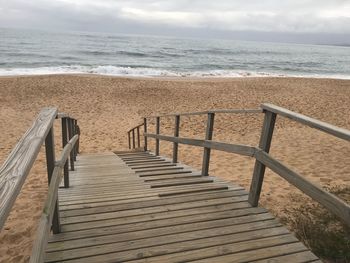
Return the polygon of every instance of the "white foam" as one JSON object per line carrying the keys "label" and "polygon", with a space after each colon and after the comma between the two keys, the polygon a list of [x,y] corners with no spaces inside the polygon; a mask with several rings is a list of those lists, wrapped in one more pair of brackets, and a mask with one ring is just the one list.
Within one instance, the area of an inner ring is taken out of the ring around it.
{"label": "white foam", "polygon": [[36,75],[66,74],[93,74],[113,76],[151,77],[184,77],[207,78],[224,78],[259,77],[301,77],[322,78],[345,79],[350,79],[350,76],[338,75],[323,75],[313,74],[307,75],[270,73],[264,72],[249,72],[241,70],[219,70],[197,71],[178,71],[150,68],[135,68],[127,67],[105,66],[87,66],[74,65],[70,66],[45,67],[33,68],[26,68],[0,69],[0,76]]}

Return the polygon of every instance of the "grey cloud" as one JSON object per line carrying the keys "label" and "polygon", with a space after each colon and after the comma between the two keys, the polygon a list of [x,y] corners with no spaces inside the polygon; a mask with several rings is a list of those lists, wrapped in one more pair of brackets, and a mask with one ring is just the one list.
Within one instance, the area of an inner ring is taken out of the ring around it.
{"label": "grey cloud", "polygon": [[64,30],[83,30],[106,31],[129,33],[155,33],[166,34],[173,33],[177,35],[188,35],[190,31],[195,36],[205,35],[214,37],[218,35],[235,36],[242,36],[249,32],[258,36],[276,34],[282,35],[287,34],[304,36],[308,34],[313,35],[324,35],[326,40],[330,34],[337,35],[339,41],[348,40],[350,33],[350,0],[286,0],[282,1],[274,0],[222,0],[218,1],[206,0],[117,0],[33,0],[29,1],[21,0],[0,0],[0,27],[29,27]]}

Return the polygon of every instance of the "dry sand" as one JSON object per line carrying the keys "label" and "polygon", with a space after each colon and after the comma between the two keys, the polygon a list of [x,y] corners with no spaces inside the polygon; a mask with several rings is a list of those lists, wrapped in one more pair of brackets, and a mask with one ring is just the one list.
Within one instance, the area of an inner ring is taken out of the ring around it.
{"label": "dry sand", "polygon": [[[0,78],[0,163],[2,163],[43,106],[54,106],[78,119],[81,130],[81,153],[91,153],[127,149],[126,130],[142,122],[142,117],[162,113],[197,111],[213,109],[257,108],[263,102],[273,103],[350,130],[350,80],[286,78],[196,79],[134,79],[96,76],[37,76],[33,77],[12,77]],[[323,186],[350,185],[350,171],[347,166],[350,162],[350,144],[312,129],[278,117],[271,150],[272,155],[292,167],[310,180]],[[0,262],[26,262],[29,258],[38,220],[47,191],[47,185],[44,156],[42,151],[28,178],[8,220],[0,235]],[[214,140],[257,145],[262,121],[262,114],[235,115],[231,114],[221,114],[216,116],[215,123]],[[210,169],[210,173],[249,188],[254,161],[250,158],[213,151]],[[284,216],[284,206],[293,205],[290,196],[300,192],[268,170],[264,182],[261,203],[278,216]],[[204,138],[205,117],[183,117],[181,121],[180,135],[186,137]],[[198,168],[201,164],[202,150],[194,147],[180,146],[180,161]],[[173,119],[162,119],[161,134],[172,134]],[[172,144],[164,142],[161,146],[161,154],[170,155]],[[59,146],[59,123],[55,125],[57,138],[56,143]]]}

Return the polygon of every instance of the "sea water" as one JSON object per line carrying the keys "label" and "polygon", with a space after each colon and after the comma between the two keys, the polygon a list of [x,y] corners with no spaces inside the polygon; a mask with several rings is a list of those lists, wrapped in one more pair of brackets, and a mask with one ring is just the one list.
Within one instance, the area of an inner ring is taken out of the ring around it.
{"label": "sea water", "polygon": [[35,30],[5,29],[0,29],[0,75],[20,75],[85,73],[120,76],[165,77],[225,77],[274,76],[321,77],[350,79],[350,47],[275,43],[265,42],[253,42],[233,40],[205,39],[190,39],[170,37],[131,35],[122,35],[106,33],[78,32],[51,32]]}

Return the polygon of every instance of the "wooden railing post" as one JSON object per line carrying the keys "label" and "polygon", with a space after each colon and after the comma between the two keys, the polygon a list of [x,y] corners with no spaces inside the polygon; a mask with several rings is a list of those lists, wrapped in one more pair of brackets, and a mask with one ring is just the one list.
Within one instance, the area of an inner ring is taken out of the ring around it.
{"label": "wooden railing post", "polygon": [[[209,169],[210,157],[211,149],[209,148],[204,148],[203,160],[202,165],[202,175],[204,176],[208,176],[209,174]],[[206,131],[205,140],[212,140],[213,134],[214,121],[215,113],[208,113],[208,117]]]}
{"label": "wooden railing post", "polygon": [[[265,165],[260,162],[256,160],[251,184],[249,194],[248,201],[252,206],[256,207],[258,204],[262,187],[265,171]],[[268,111],[264,111],[265,115],[259,144],[259,148],[267,153],[269,152],[271,144],[274,129],[276,118],[276,114],[272,112]]]}
{"label": "wooden railing post", "polygon": [[[158,134],[159,136],[160,132],[160,117],[156,117],[156,134]],[[160,146],[159,143],[159,139],[156,139],[156,148],[155,152],[156,156],[159,156],[160,152],[159,150]]]}
{"label": "wooden railing post", "polygon": [[[73,135],[73,123],[71,118],[66,119],[68,120],[68,130],[69,140],[72,139]],[[74,171],[75,170],[74,165],[74,153],[72,150],[70,153],[70,165],[71,171]]]}
{"label": "wooden railing post", "polygon": [[[48,180],[48,184],[50,185],[51,180],[55,166],[55,151],[54,136],[53,127],[52,127],[46,137],[45,140],[46,160],[47,164]],[[53,217],[52,226],[52,230],[54,234],[60,233],[61,230],[60,227],[59,213],[58,206],[58,199],[56,202],[55,209]]]}
{"label": "wooden railing post", "polygon": [[[73,128],[74,126],[73,132],[73,136],[77,134],[77,120],[75,119],[73,119]],[[74,155],[74,161],[76,161],[77,154],[77,150],[76,146],[78,145],[75,145],[73,149]]]}
{"label": "wooden railing post", "polygon": [[[62,147],[64,148],[68,142],[68,137],[67,122],[67,118],[62,118],[61,123],[62,121]],[[65,188],[69,188],[69,174],[68,161],[66,161],[64,167],[64,186]]]}
{"label": "wooden railing post", "polygon": [[135,129],[132,129],[132,144],[134,150],[135,148]]}
{"label": "wooden railing post", "polygon": [[128,146],[130,150],[131,148],[131,142],[130,131],[128,131]]}
{"label": "wooden railing post", "polygon": [[[147,151],[148,149],[147,141],[147,137],[145,135],[144,138],[144,151]],[[144,118],[144,134],[148,133],[147,132],[147,118]]]}
{"label": "wooden railing post", "polygon": [[140,147],[140,126],[138,126],[137,129],[137,145],[139,149]]}
{"label": "wooden railing post", "polygon": [[[174,135],[176,137],[180,136],[179,135],[180,119],[180,115],[176,115],[175,118]],[[173,163],[177,163],[178,161],[178,144],[179,143],[175,142],[173,144]]]}

